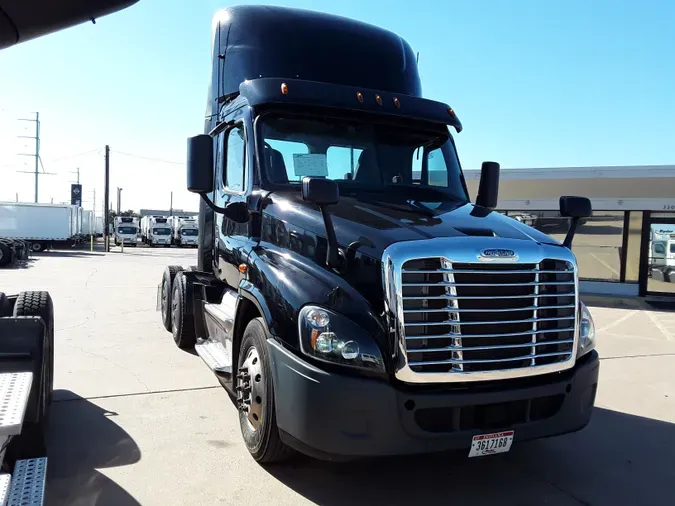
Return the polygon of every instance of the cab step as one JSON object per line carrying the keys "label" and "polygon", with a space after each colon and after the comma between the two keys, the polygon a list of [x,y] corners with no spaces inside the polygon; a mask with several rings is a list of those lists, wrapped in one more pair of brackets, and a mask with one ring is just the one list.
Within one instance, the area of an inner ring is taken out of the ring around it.
{"label": "cab step", "polygon": [[222,343],[216,341],[200,339],[195,346],[195,350],[197,353],[209,367],[212,370],[217,374],[232,375],[232,365],[231,349],[226,348]]}
{"label": "cab step", "polygon": [[8,474],[0,474],[0,506],[21,506],[25,505],[38,506],[43,504],[46,478],[47,462],[47,457],[33,459],[19,460],[15,462],[14,470],[11,476]]}

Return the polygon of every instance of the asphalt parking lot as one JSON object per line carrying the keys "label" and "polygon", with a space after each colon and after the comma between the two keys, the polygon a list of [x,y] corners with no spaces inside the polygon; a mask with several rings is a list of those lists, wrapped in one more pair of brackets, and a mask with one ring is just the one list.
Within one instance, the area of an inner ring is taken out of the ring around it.
{"label": "asphalt parking lot", "polygon": [[177,350],[155,311],[156,287],[167,263],[195,264],[196,250],[136,248],[104,254],[83,251],[49,252],[33,259],[25,268],[0,271],[3,292],[46,289],[53,295],[56,313],[55,401],[50,419],[47,500],[48,506],[252,504],[343,504],[574,505],[673,505],[675,458],[675,312],[593,307],[602,362],[596,409],[591,424],[579,433],[514,446],[509,454],[468,460],[463,453],[425,457],[385,459],[349,464],[330,464],[301,457],[287,466],[263,468],[250,459],[240,439],[236,412],[228,396],[197,356]]}

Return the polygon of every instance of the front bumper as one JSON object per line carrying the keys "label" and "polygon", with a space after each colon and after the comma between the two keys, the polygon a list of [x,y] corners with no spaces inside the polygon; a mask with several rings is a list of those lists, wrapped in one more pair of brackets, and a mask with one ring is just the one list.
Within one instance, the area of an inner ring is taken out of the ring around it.
{"label": "front bumper", "polygon": [[276,341],[268,340],[274,379],[277,422],[283,442],[302,452],[319,458],[334,459],[426,453],[463,449],[468,453],[473,435],[509,429],[515,429],[514,445],[521,441],[573,432],[586,426],[590,419],[598,383],[599,359],[595,350],[580,360],[572,370],[514,383],[508,380],[484,385],[468,385],[465,389],[424,391],[418,388],[407,390],[379,380],[340,375],[324,371],[302,360],[285,349]]}

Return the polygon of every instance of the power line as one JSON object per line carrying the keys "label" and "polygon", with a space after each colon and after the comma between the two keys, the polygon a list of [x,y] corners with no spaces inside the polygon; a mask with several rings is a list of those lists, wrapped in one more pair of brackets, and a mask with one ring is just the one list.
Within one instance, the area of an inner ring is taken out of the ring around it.
{"label": "power line", "polygon": [[95,152],[99,152],[100,154],[100,148],[96,148],[91,150],[80,153],[69,155],[68,155],[54,159],[48,160],[48,162],[53,163],[64,160],[74,158],[88,154]]}
{"label": "power line", "polygon": [[123,152],[115,150],[111,150],[111,152],[131,157],[137,158],[166,163],[178,165],[185,165],[185,162],[181,162],[162,159],[133,154]]}

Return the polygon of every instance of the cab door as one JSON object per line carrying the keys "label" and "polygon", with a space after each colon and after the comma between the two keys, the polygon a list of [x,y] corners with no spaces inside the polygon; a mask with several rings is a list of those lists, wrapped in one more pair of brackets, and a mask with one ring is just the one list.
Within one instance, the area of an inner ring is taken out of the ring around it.
{"label": "cab door", "polygon": [[[225,207],[232,202],[245,202],[251,186],[247,147],[247,126],[241,113],[237,115],[235,111],[229,122],[228,127],[217,136],[217,154],[216,161],[217,165],[215,187],[215,203],[221,207]],[[249,234],[249,228],[247,223],[237,223],[225,217],[220,213],[216,213],[215,218],[216,253],[217,271],[218,277],[232,287],[236,289],[242,276],[239,270],[239,265],[245,263],[251,246]]]}

